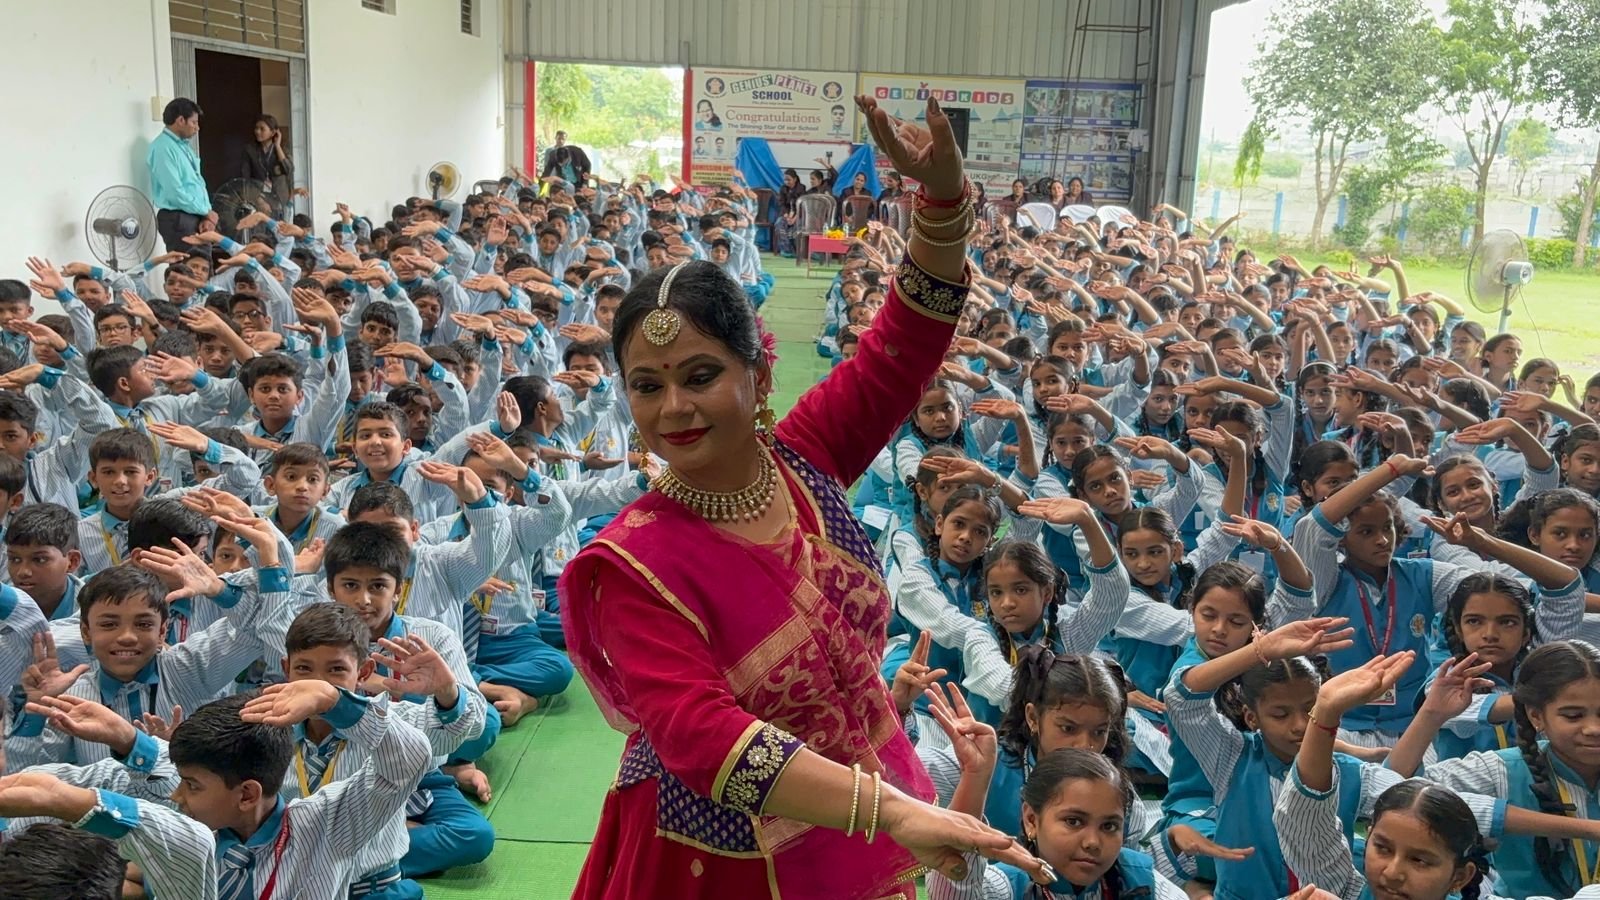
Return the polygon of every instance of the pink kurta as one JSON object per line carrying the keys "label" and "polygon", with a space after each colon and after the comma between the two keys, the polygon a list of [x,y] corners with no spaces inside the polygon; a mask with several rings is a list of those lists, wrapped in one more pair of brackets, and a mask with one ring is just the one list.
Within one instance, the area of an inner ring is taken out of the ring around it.
{"label": "pink kurta", "polygon": [[801,745],[843,764],[858,763],[916,797],[932,799],[931,786],[906,738],[880,674],[890,604],[870,543],[848,511],[843,488],[861,475],[917,402],[948,346],[966,288],[936,281],[913,267],[902,267],[888,302],[862,340],[859,354],[805,394],[779,426],[773,447],[796,517],[774,542],[755,546],[713,526],[654,491],[626,509],[569,566],[561,581],[562,613],[573,660],[613,724],[629,736],[617,781],[606,799],[598,832],[573,896],[585,898],[806,898],[850,900],[915,896],[911,881],[921,869],[911,855],[881,835],[875,843],[761,813],[767,793]]}

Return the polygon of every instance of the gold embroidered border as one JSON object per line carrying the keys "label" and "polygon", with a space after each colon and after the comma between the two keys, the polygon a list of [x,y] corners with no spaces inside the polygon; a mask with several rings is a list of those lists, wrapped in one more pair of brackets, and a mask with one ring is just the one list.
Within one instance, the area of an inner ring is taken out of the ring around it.
{"label": "gold embroidered border", "polygon": [[773,852],[777,852],[790,843],[810,831],[816,826],[796,820],[782,817],[770,817],[763,831]]}
{"label": "gold embroidered border", "polygon": [[611,540],[598,538],[592,543],[605,545],[616,553],[652,585],[661,595],[664,600],[692,623],[705,640],[709,641],[708,630],[701,620],[669,590],[664,586],[646,566],[630,553]]}
{"label": "gold embroidered border", "polygon": [[720,804],[742,811],[759,813],[776,782],[795,754],[788,752],[792,742],[804,749],[804,743],[771,724],[763,724],[757,733],[747,744],[740,764],[736,764],[713,799]]}
{"label": "gold embroidered border", "polygon": [[726,675],[734,696],[739,697],[762,680],[773,667],[786,658],[798,647],[812,639],[813,635],[809,626],[801,617],[791,612],[784,623],[735,664]]}
{"label": "gold embroidered border", "polygon": [[920,314],[944,323],[956,323],[967,298],[970,281],[970,262],[963,261],[963,284],[948,282],[925,271],[907,254],[896,272],[894,280],[895,293],[906,305]]}
{"label": "gold embroidered border", "polygon": [[819,545],[848,567],[853,568],[867,576],[870,581],[887,589],[886,583],[879,572],[867,566],[848,551],[825,536],[808,536],[808,540]]}
{"label": "gold embroidered border", "polygon": [[754,859],[767,857],[766,853],[760,850],[750,851],[733,851],[712,847],[702,842],[683,834],[658,828],[654,831],[657,837],[694,848],[718,857],[738,859]]}
{"label": "gold embroidered border", "polygon": [[724,804],[722,799],[727,780],[741,759],[750,743],[766,724],[759,719],[754,719],[741,734],[725,758],[713,783],[710,798],[719,804]]}
{"label": "gold embroidered border", "polygon": [[[787,768],[799,754],[801,750],[807,749],[802,741],[800,746],[795,752],[788,755],[783,759],[778,771],[772,778],[772,787],[775,788],[777,783],[781,779]],[[755,811],[759,815],[765,808],[767,798],[771,796],[771,788],[768,792],[761,800],[761,808]]]}

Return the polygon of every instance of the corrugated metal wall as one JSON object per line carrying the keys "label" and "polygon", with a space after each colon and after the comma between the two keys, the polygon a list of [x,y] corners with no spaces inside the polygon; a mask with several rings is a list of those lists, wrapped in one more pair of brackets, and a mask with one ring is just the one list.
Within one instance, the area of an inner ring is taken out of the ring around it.
{"label": "corrugated metal wall", "polygon": [[1098,25],[1138,26],[1141,0],[527,0],[525,26],[508,34],[511,57],[615,64],[752,66],[809,70],[1026,77],[1132,78],[1137,35],[1099,32],[1090,35],[1081,62],[1070,59],[1075,28],[1082,20]]}
{"label": "corrugated metal wall", "polygon": [[[720,66],[845,72],[1141,81],[1146,83],[1144,126],[1150,130],[1150,149],[1139,157],[1135,178],[1135,207],[1156,201],[1191,204],[1212,11],[1247,0],[1158,0],[1153,6],[1143,0],[528,0],[507,3],[508,133],[514,159],[522,141],[523,91],[516,64],[526,59],[610,64]],[[1106,27],[1140,28],[1148,31],[1106,31]],[[1079,34],[1085,23],[1096,29]]]}

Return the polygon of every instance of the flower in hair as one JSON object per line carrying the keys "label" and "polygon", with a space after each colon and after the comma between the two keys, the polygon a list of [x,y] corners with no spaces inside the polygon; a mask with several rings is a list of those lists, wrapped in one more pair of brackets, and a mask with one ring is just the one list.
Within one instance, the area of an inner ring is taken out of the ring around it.
{"label": "flower in hair", "polygon": [[761,349],[769,368],[775,368],[779,358],[777,350],[777,341],[775,335],[765,328],[763,321],[758,316],[756,323],[759,335]]}

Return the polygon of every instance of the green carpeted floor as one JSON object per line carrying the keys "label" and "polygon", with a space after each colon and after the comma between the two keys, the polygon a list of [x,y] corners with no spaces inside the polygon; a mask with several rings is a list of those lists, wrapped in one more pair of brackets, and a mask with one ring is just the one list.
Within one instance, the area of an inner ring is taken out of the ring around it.
{"label": "green carpeted floor", "polygon": [[[604,795],[615,774],[623,742],[621,735],[609,728],[581,681],[575,681],[566,694],[505,732],[480,764],[494,786],[494,797],[484,810],[498,832],[495,851],[485,863],[422,882],[428,898],[472,900],[551,900],[570,896],[596,825]],[[791,259],[767,257],[764,263],[777,282],[761,311],[765,325],[778,338],[780,355],[774,406],[780,413],[827,371],[828,362],[817,355],[813,344],[822,316],[822,297],[838,267],[814,267],[811,277]]]}

